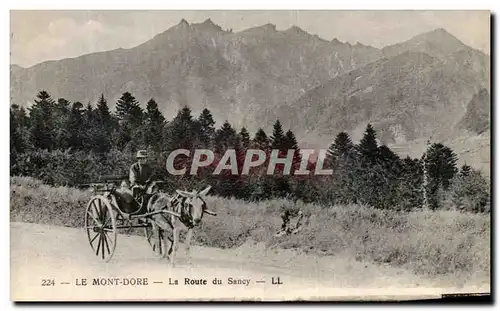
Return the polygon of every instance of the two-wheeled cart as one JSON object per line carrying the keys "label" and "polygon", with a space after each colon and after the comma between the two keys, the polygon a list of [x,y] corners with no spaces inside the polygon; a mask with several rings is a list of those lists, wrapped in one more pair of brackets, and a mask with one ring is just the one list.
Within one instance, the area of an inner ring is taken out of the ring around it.
{"label": "two-wheeled cart", "polygon": [[[136,207],[133,211],[124,211],[119,204],[120,200],[116,194],[117,187],[116,181],[121,179],[121,177],[104,178],[104,181],[86,185],[93,188],[95,194],[88,203],[85,212],[85,228],[90,245],[96,256],[107,262],[111,259],[115,251],[117,243],[118,230],[125,230],[129,231],[135,228],[143,228],[145,237],[148,243],[154,252],[158,257],[165,257],[167,253],[165,239],[170,239],[164,229],[155,224],[154,216],[162,213],[180,217],[178,214],[167,210],[153,211],[149,210],[151,204],[138,201],[134,202]],[[151,200],[153,196],[149,196]]]}

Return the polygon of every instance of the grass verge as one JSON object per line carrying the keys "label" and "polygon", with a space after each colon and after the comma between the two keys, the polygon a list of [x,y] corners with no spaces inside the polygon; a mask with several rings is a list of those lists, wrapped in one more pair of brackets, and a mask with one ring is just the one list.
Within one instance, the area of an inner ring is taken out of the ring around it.
{"label": "grass verge", "polygon": [[[490,214],[473,214],[454,211],[437,211],[397,212],[354,205],[325,207],[312,204],[296,203],[284,200],[272,200],[261,202],[246,202],[239,200],[214,197],[207,197],[206,201],[210,209],[217,212],[217,217],[205,215],[201,228],[197,230],[195,237],[197,244],[220,248],[232,248],[240,246],[249,240],[264,243],[269,248],[292,249],[298,252],[326,256],[346,256],[356,261],[366,261],[409,269],[418,274],[431,276],[456,274],[483,279],[490,279]],[[30,177],[11,177],[10,221],[28,222],[73,227],[83,227],[85,207],[93,193],[65,187],[52,187]],[[281,226],[280,209],[284,206],[303,209],[306,219],[300,234],[278,238],[274,236]]]}

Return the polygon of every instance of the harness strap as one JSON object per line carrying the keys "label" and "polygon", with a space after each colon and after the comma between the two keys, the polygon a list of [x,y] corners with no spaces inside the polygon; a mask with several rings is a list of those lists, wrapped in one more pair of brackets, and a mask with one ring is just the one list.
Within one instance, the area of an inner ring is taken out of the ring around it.
{"label": "harness strap", "polygon": [[189,211],[190,205],[185,203],[189,199],[185,197],[178,194],[170,200],[171,203],[173,211],[181,215],[180,220],[183,224],[190,228],[194,228],[193,220],[191,216],[190,209]]}

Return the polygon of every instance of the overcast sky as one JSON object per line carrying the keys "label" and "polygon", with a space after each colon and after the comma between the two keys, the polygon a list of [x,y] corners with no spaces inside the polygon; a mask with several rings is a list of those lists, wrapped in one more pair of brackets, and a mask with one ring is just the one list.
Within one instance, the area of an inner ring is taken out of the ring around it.
{"label": "overcast sky", "polygon": [[269,23],[275,24],[278,30],[283,30],[295,25],[326,40],[337,38],[342,41],[347,41],[353,44],[357,42],[377,47],[381,47],[406,40],[417,34],[442,27],[468,45],[490,54],[490,13],[486,11],[299,11],[11,11],[11,63],[27,67],[43,61],[77,56],[88,53],[119,48],[129,48],[140,44],[178,23],[183,17],[190,23],[197,23],[209,18],[224,29],[232,28],[234,32]]}

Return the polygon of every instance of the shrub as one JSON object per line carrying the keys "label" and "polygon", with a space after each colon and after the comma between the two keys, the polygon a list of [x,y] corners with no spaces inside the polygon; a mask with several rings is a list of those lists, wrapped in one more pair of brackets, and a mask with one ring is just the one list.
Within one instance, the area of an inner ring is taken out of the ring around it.
{"label": "shrub", "polygon": [[452,202],[455,208],[463,211],[474,212],[490,212],[490,183],[483,177],[479,171],[475,170],[472,170],[464,174],[457,175],[452,182],[451,190],[450,193]]}

